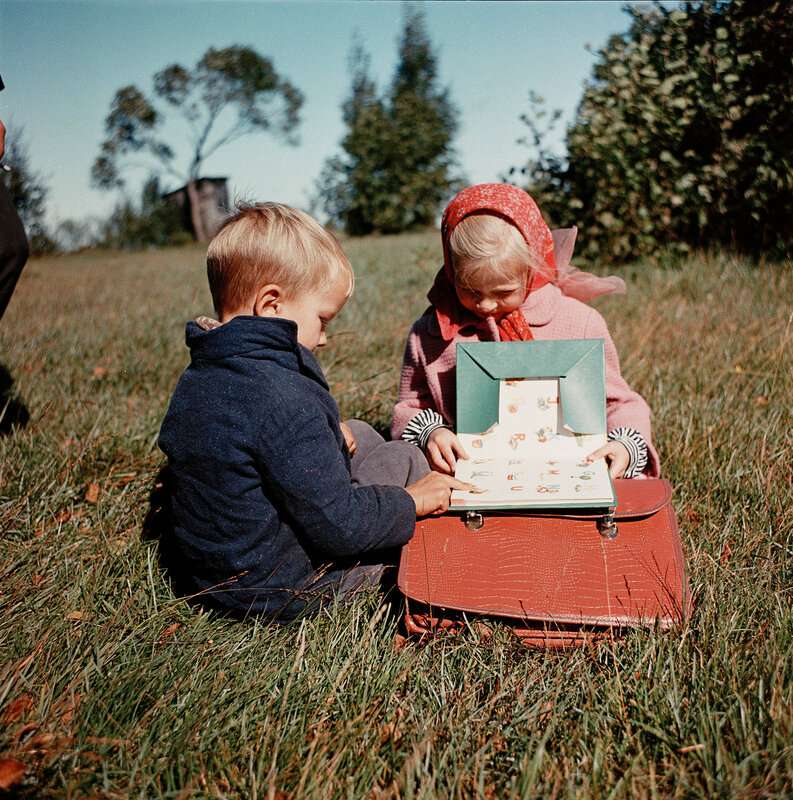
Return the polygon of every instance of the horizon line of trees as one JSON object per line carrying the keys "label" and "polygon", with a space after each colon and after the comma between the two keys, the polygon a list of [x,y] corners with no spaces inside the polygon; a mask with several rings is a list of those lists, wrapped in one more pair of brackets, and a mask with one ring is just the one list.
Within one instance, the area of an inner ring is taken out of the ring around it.
{"label": "horizon line of trees", "polygon": [[[533,195],[551,226],[577,225],[582,229],[581,255],[618,263],[717,245],[769,258],[793,256],[793,63],[793,14],[786,0],[774,0],[760,7],[751,0],[700,0],[670,9],[658,2],[626,9],[631,21],[626,32],[613,35],[600,51],[572,123],[566,129],[564,154],[551,152],[545,141],[561,115],[529,91],[529,110],[521,116],[532,157],[523,165],[510,167],[501,179],[522,185]],[[211,153],[243,135],[268,132],[294,145],[304,96],[252,48],[235,45],[221,50],[210,48],[191,71],[174,63],[154,75],[151,99],[133,85],[118,90],[105,123],[106,139],[92,168],[93,184],[106,189],[123,187],[125,171],[145,163],[150,173],[138,204],[125,196],[107,220],[91,224],[67,221],[53,238],[42,226],[46,186],[30,168],[25,147],[19,147],[17,194],[26,224],[46,253],[63,244],[136,248],[209,238],[193,212],[192,231],[186,231],[158,192],[165,175],[183,179],[193,202],[202,164]],[[346,129],[340,154],[327,159],[315,186],[312,207],[349,234],[396,233],[432,224],[463,182],[453,145],[460,114],[438,78],[437,55],[428,36],[421,7],[406,5],[393,79],[381,92],[369,75],[369,57],[360,39],[354,39],[349,59],[351,89],[341,108]],[[182,146],[163,137],[162,124],[169,114],[182,120],[188,134]],[[177,168],[178,152],[189,152],[187,167]]]}

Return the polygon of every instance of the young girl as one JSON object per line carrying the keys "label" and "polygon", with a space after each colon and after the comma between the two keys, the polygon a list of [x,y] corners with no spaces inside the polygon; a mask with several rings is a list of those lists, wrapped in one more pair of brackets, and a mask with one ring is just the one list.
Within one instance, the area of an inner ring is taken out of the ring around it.
{"label": "young girl", "polygon": [[599,295],[625,292],[625,283],[618,277],[600,278],[569,266],[577,229],[550,232],[532,198],[524,191],[506,184],[486,184],[466,188],[453,199],[444,213],[441,230],[444,263],[428,296],[432,305],[412,326],[406,345],[397,404],[392,417],[391,436],[413,442],[425,452],[431,466],[438,471],[453,474],[458,458],[468,458],[454,432],[456,343],[471,341],[543,340],[603,338],[605,346],[608,443],[591,454],[592,458],[606,457],[612,477],[656,477],[659,473],[659,459],[652,445],[649,407],[640,395],[630,389],[620,373],[618,355],[602,316],[584,303]]}

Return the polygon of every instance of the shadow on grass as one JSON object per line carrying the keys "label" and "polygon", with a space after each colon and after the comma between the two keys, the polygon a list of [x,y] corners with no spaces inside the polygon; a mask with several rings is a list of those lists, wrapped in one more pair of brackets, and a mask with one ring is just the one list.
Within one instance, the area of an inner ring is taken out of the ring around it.
{"label": "shadow on grass", "polygon": [[14,380],[9,371],[4,365],[0,364],[0,435],[5,436],[11,433],[14,428],[21,428],[26,426],[30,418],[29,410],[21,400],[14,396],[13,388]]}

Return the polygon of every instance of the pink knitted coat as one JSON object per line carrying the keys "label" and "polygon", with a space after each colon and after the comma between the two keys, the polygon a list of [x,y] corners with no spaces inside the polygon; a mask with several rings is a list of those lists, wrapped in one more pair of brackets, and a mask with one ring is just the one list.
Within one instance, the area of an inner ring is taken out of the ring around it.
{"label": "pink knitted coat", "polygon": [[[657,477],[660,472],[659,458],[652,444],[649,407],[642,397],[631,389],[621,375],[618,356],[604,319],[596,310],[577,300],[567,296],[554,284],[547,284],[528,295],[520,309],[529,324],[534,340],[603,338],[605,346],[607,424],[609,431],[624,426],[638,430],[644,438],[648,449],[648,462],[642,474],[646,477]],[[410,419],[426,408],[436,409],[450,425],[454,427],[456,402],[455,388],[456,346],[457,342],[500,339],[493,318],[488,320],[488,336],[471,328],[463,329],[451,340],[443,340],[435,312],[432,308],[414,323],[407,340],[401,374],[398,401],[393,413],[391,428],[392,438],[398,439]]]}

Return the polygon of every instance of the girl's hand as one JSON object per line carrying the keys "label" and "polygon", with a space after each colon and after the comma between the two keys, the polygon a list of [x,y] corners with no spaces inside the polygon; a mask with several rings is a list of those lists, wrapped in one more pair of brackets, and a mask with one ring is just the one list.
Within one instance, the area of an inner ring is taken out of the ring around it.
{"label": "girl's hand", "polygon": [[609,472],[612,478],[621,478],[624,474],[629,464],[630,458],[628,450],[622,443],[615,441],[609,441],[607,444],[590,454],[588,458],[593,461],[601,457],[605,457],[609,466]]}
{"label": "girl's hand", "polygon": [[452,488],[469,491],[475,488],[472,484],[467,483],[448,475],[444,475],[438,472],[431,472],[405,489],[412,497],[416,506],[416,516],[420,517],[430,514],[436,515],[445,512],[449,507]]}
{"label": "girl's hand", "polygon": [[468,456],[456,434],[447,428],[442,427],[436,429],[430,434],[426,448],[426,456],[430,466],[435,471],[453,475],[455,470],[458,457],[467,460]]}
{"label": "girl's hand", "polygon": [[340,427],[342,432],[350,454],[351,456],[355,454],[356,450],[356,444],[355,439],[351,430],[345,423],[340,423]]}

